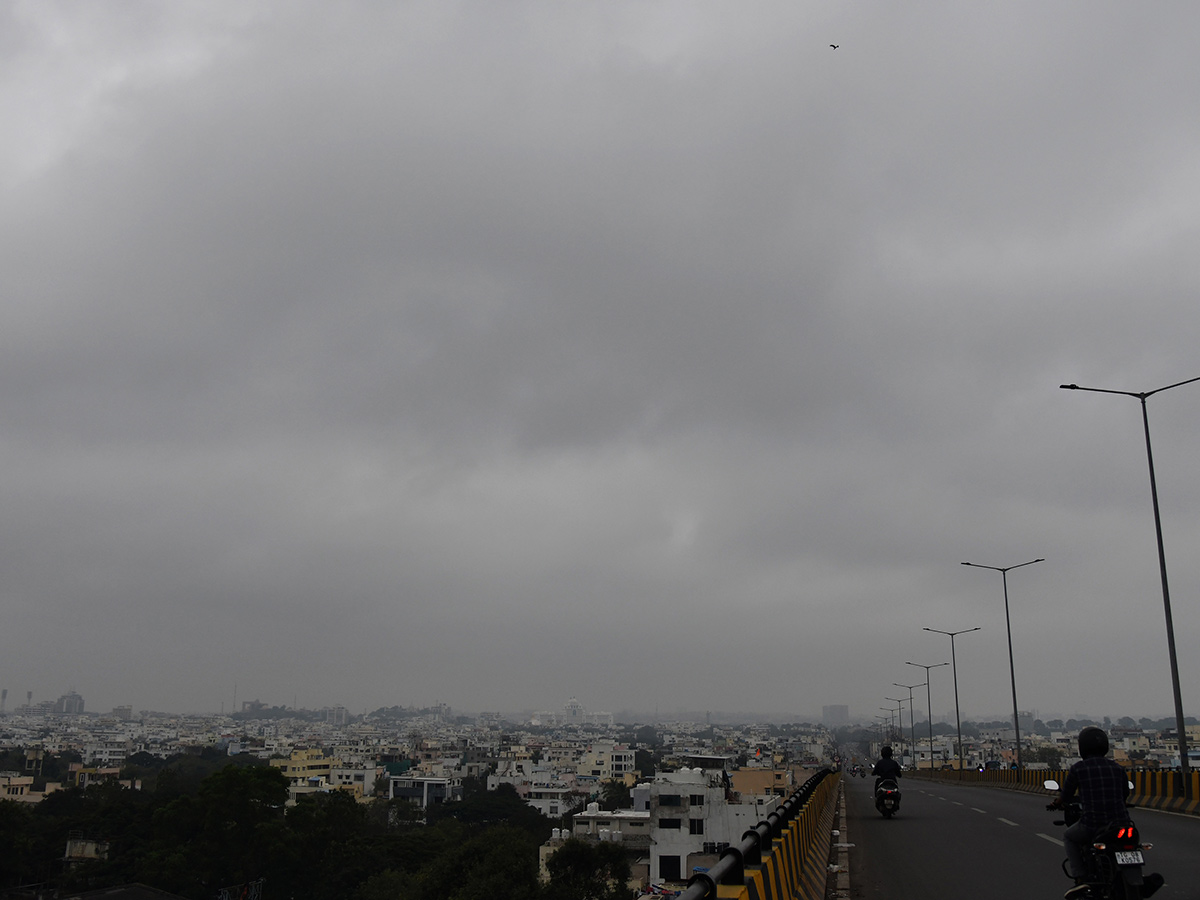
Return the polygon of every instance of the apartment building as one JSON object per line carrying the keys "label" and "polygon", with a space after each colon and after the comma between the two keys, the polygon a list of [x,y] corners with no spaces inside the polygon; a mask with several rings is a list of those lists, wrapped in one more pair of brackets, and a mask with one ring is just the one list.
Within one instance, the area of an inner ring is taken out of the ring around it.
{"label": "apartment building", "polygon": [[279,768],[293,786],[316,785],[325,785],[329,783],[331,771],[336,766],[341,766],[340,761],[326,757],[321,749],[315,748],[293,750],[287,759],[271,759],[270,765]]}
{"label": "apartment building", "polygon": [[588,745],[576,767],[577,775],[580,781],[606,781],[615,779],[619,780],[635,771],[635,752],[622,744],[600,742]]}
{"label": "apartment building", "polygon": [[772,793],[748,798],[738,802],[728,773],[721,769],[686,768],[676,772],[661,773],[651,782],[638,784],[632,789],[633,809],[607,812],[592,803],[586,811],[573,816],[572,834],[576,836],[590,835],[601,840],[618,840],[634,849],[644,849],[648,859],[648,874],[651,881],[679,883],[686,881],[695,866],[714,866],[725,847],[739,842],[743,834],[763,819],[779,801]]}
{"label": "apartment building", "polygon": [[432,805],[462,799],[462,786],[451,778],[414,775],[388,776],[388,799],[406,799],[424,809]]}

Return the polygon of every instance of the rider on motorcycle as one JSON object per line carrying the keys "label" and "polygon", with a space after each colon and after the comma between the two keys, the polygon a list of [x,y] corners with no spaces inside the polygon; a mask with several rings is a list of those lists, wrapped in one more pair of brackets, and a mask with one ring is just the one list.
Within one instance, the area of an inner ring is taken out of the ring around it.
{"label": "rider on motorcycle", "polygon": [[902,767],[892,757],[894,752],[890,746],[883,746],[881,750],[881,759],[874,764],[872,772],[876,779],[875,784],[875,789],[877,792],[881,782],[886,779],[899,779],[902,775]]}
{"label": "rider on motorcycle", "polygon": [[1078,746],[1081,759],[1071,767],[1063,783],[1060,794],[1051,805],[1055,808],[1061,808],[1078,796],[1081,807],[1081,818],[1064,831],[1065,851],[1076,886],[1065,893],[1065,899],[1086,895],[1084,848],[1091,843],[1096,833],[1110,823],[1130,821],[1126,806],[1129,781],[1125,770],[1117,763],[1107,757],[1109,742],[1106,733],[1098,727],[1088,725],[1078,734]]}

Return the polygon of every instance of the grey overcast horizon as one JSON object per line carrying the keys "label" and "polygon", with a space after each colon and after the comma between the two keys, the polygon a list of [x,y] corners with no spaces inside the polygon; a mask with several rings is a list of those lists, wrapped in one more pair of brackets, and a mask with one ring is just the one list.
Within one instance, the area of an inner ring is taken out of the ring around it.
{"label": "grey overcast horizon", "polygon": [[[1141,409],[1135,398],[1059,390],[1063,383],[1139,392],[1200,376],[1200,81],[1195,74],[1200,5],[1190,2],[628,2],[201,2],[14,2],[0,6],[0,273],[0,686],[21,702],[78,690],[89,707],[214,712],[244,699],[312,708],[447,704],[462,711],[559,709],[572,696],[591,710],[710,711],[812,721],[834,703],[868,719],[952,652],[940,630],[982,629],[955,639],[963,718],[1001,719],[1012,713],[1002,576],[961,562],[1003,567],[1045,557],[1007,576],[1018,704],[1046,718],[1174,715]],[[1148,400],[1185,713],[1200,711],[1200,382]],[[950,667],[931,670],[934,717],[954,713]]]}

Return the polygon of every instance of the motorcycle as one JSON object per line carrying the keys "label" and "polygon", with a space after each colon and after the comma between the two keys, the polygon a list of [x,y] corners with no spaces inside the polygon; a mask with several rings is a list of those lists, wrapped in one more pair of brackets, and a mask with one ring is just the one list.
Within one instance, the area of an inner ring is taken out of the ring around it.
{"label": "motorcycle", "polygon": [[900,809],[901,793],[895,780],[887,777],[879,783],[875,791],[875,806],[885,819],[889,818]]}
{"label": "motorcycle", "polygon": [[[1142,869],[1145,864],[1144,851],[1152,848],[1152,844],[1142,842],[1136,825],[1130,820],[1110,824],[1095,835],[1091,844],[1084,847],[1083,859],[1086,873],[1087,897],[1102,900],[1137,900],[1151,896],[1165,882],[1158,872],[1143,876]],[[1055,820],[1054,824],[1069,827],[1079,820],[1083,812],[1078,801],[1072,801],[1063,806],[1056,804],[1046,805],[1048,810],[1063,810],[1065,819]],[[1043,787],[1050,791],[1058,791],[1060,787],[1056,780],[1046,780]],[[1063,873],[1072,878],[1067,861],[1062,862]]]}

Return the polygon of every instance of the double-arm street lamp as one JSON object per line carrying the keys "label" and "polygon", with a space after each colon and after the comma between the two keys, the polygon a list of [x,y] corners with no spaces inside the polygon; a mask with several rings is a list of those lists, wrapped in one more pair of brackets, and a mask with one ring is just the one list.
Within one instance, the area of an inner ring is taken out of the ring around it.
{"label": "double-arm street lamp", "polygon": [[896,711],[890,707],[879,707],[879,709],[887,713],[885,717],[887,725],[883,744],[891,744],[893,739],[893,734],[895,730],[895,717]]}
{"label": "double-arm street lamp", "polygon": [[963,561],[962,565],[983,568],[1001,572],[1003,578],[1006,624],[1008,639],[1008,648],[1010,663],[1010,672],[1012,692],[1014,730],[1016,742],[1016,765],[1019,770],[1021,766],[1021,743],[1019,729],[1019,716],[1017,702],[1015,680],[1015,669],[1013,658],[1011,627],[1007,589],[1007,571],[1044,561],[1043,557],[1015,565],[1006,567],[1000,567],[981,565]]}
{"label": "double-arm street lamp", "polygon": [[952,648],[952,668],[954,679],[954,687],[956,714],[956,724],[958,744],[959,777],[960,781],[963,776],[963,764],[964,766],[958,689],[957,680],[955,646],[954,638],[960,634],[982,630],[978,627],[952,632],[925,627],[925,631],[947,635],[951,636]]}
{"label": "double-arm street lamp", "polygon": [[898,738],[901,745],[903,741],[903,726],[902,705],[904,701],[903,698],[895,698],[887,697],[888,700],[897,704],[896,708],[896,712],[898,724]]}
{"label": "double-arm street lamp", "polygon": [[924,684],[908,685],[897,683],[892,683],[896,686],[908,689],[909,693],[910,713],[910,723],[911,745],[914,751],[914,765],[915,763],[915,749],[916,745],[915,738],[915,718],[912,692],[915,687],[928,686]]}
{"label": "double-arm street lamp", "polygon": [[929,665],[924,665],[906,661],[904,664],[926,669],[927,704],[928,710],[928,722],[930,757],[930,771],[932,776],[933,768],[933,746],[932,723],[932,714],[931,697],[929,685],[930,680],[929,673],[932,668],[948,665],[949,663],[945,662]]}
{"label": "double-arm street lamp", "polygon": [[1185,797],[1191,799],[1191,781],[1175,641],[1166,567],[1160,515],[1152,453],[1146,399],[1154,394],[1194,382],[1200,381],[1200,376],[1145,392],[1133,392],[1084,387],[1074,384],[1061,385],[1061,389],[1117,394],[1138,398],[1141,403],[1154,518],[1166,625],[1179,746],[1180,765]]}

